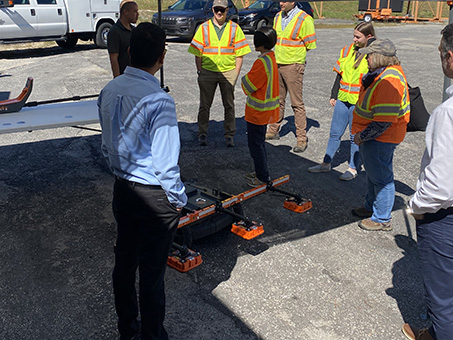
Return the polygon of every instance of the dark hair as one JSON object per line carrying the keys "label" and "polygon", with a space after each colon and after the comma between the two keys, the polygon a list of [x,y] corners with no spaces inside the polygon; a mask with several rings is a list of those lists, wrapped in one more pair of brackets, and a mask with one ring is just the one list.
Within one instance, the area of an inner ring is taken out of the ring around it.
{"label": "dark hair", "polygon": [[148,22],[142,22],[132,31],[130,42],[130,48],[131,66],[136,67],[150,67],[154,65],[165,50],[166,33],[158,26]]}
{"label": "dark hair", "polygon": [[126,2],[121,6],[120,10],[120,14],[123,14],[125,11],[130,10],[135,6],[138,6],[136,2],[134,1],[128,1],[130,2]]}
{"label": "dark hair", "polygon": [[443,54],[444,58],[447,53],[448,55],[448,51],[453,51],[453,24],[449,24],[443,28],[441,32],[442,36],[441,44],[440,44],[442,56]]}
{"label": "dark hair", "polygon": [[255,31],[253,40],[254,42],[255,47],[258,47],[263,46],[265,49],[270,50],[275,46],[277,40],[277,36],[276,32],[272,27],[268,26],[264,26],[259,28]]}

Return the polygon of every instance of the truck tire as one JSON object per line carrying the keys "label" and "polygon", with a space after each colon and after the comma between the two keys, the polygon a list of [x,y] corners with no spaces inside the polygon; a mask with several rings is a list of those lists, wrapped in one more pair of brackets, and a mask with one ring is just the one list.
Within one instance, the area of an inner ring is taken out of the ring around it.
{"label": "truck tire", "polygon": [[257,30],[262,27],[267,25],[267,23],[266,19],[261,19],[261,21],[260,19],[256,25],[255,30]]}
{"label": "truck tire", "polygon": [[109,32],[112,25],[112,24],[108,22],[103,22],[98,28],[96,32],[95,41],[95,45],[99,48],[107,48],[107,37]]}
{"label": "truck tire", "polygon": [[372,18],[371,14],[365,14],[363,18],[364,22],[368,22],[367,23],[372,21]]}
{"label": "truck tire", "polygon": [[67,49],[71,49],[75,47],[77,43],[78,39],[77,36],[76,36],[69,34],[68,33],[65,40],[60,40],[56,41],[57,45],[63,48]]}

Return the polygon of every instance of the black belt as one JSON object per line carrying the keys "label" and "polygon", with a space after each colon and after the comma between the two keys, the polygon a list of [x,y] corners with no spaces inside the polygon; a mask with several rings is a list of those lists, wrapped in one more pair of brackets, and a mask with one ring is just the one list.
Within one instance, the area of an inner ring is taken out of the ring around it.
{"label": "black belt", "polygon": [[445,209],[441,209],[435,213],[426,213],[423,215],[423,219],[420,220],[420,223],[429,223],[441,220],[442,219],[449,215],[453,214],[453,207],[452,207]]}
{"label": "black belt", "polygon": [[116,181],[129,185],[134,187],[136,186],[141,187],[145,187],[151,189],[161,189],[163,188],[159,185],[156,185],[144,184],[132,181],[127,180],[123,178],[116,176],[115,177]]}

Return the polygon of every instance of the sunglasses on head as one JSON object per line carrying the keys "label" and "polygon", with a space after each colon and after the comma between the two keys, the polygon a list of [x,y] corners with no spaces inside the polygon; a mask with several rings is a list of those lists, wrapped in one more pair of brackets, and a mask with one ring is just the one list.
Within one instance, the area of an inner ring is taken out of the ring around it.
{"label": "sunglasses on head", "polygon": [[224,13],[226,10],[226,8],[220,7],[214,7],[214,12],[217,12],[215,13],[219,12]]}

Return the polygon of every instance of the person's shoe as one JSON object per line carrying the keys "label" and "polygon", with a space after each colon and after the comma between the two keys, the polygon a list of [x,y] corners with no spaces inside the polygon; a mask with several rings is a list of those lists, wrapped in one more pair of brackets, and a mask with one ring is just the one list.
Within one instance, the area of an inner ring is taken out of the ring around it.
{"label": "person's shoe", "polygon": [[278,132],[274,134],[270,133],[266,133],[265,136],[265,140],[279,140],[280,138],[279,134]]}
{"label": "person's shoe", "polygon": [[409,339],[414,340],[434,340],[427,328],[421,329],[419,329],[410,325],[407,323],[403,325],[401,331],[402,329],[403,334]]}
{"label": "person's shoe", "polygon": [[247,179],[251,179],[256,178],[256,172],[250,172],[252,173],[248,173],[243,176]]}
{"label": "person's shoe", "polygon": [[297,142],[297,145],[293,148],[293,152],[300,153],[304,152],[307,148],[308,147],[308,143],[305,141],[303,142]]}
{"label": "person's shoe", "polygon": [[345,181],[349,181],[357,177],[357,175],[358,175],[356,170],[348,169],[346,172],[341,175],[340,175],[339,179]]}
{"label": "person's shoe", "polygon": [[199,135],[198,140],[200,146],[207,146],[207,139],[206,135]]}
{"label": "person's shoe", "polygon": [[231,137],[227,137],[229,138],[225,138],[226,146],[229,147],[233,147],[235,146],[234,139]]}
{"label": "person's shoe", "polygon": [[360,208],[355,208],[351,210],[351,213],[355,216],[363,218],[367,218],[372,216],[373,213],[374,212],[369,210],[364,207],[358,207]]}
{"label": "person's shoe", "polygon": [[316,165],[308,168],[308,172],[313,173],[330,172],[331,170],[331,165],[330,163],[326,165],[325,165],[321,163],[321,164]]}
{"label": "person's shoe", "polygon": [[261,181],[256,177],[252,178],[247,178],[246,181],[247,185],[254,188],[260,186],[267,183]]}
{"label": "person's shoe", "polygon": [[392,226],[391,221],[381,223],[372,221],[371,218],[367,218],[358,222],[359,227],[365,230],[372,231],[380,231],[378,230],[386,231],[390,231],[393,229]]}

